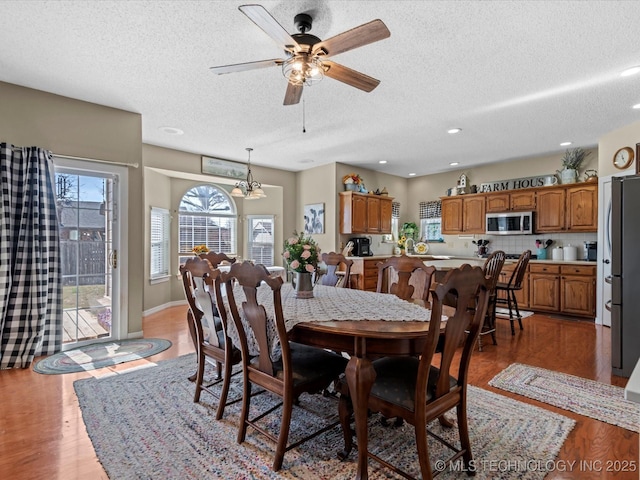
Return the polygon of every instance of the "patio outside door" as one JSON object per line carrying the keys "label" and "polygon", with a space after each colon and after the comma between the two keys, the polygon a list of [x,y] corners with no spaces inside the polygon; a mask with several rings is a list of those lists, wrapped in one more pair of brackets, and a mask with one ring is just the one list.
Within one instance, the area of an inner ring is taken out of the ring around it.
{"label": "patio outside door", "polygon": [[118,221],[119,189],[119,174],[107,171],[118,167],[93,166],[88,162],[78,162],[55,158],[55,162],[58,216],[60,223],[64,320],[63,325],[63,351],[83,344],[118,338],[118,262],[119,225]]}

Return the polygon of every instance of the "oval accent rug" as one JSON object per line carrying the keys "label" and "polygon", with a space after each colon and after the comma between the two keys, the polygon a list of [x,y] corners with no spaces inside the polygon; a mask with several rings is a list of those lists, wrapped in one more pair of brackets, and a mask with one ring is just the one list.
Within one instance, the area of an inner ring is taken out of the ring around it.
{"label": "oval accent rug", "polygon": [[142,338],[91,344],[55,354],[38,361],[33,368],[35,372],[43,374],[60,374],[81,372],[132,361],[148,357],[168,349],[172,344],[168,339]]}

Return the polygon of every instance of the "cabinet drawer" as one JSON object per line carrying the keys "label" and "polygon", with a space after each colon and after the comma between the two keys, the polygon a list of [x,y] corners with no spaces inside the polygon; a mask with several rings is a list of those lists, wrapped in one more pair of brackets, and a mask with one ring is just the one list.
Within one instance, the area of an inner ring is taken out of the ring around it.
{"label": "cabinet drawer", "polygon": [[535,264],[530,264],[529,269],[530,273],[535,274],[533,273],[560,274],[560,265]]}
{"label": "cabinet drawer", "polygon": [[596,276],[596,266],[568,265],[561,265],[561,274],[566,275],[579,275]]}

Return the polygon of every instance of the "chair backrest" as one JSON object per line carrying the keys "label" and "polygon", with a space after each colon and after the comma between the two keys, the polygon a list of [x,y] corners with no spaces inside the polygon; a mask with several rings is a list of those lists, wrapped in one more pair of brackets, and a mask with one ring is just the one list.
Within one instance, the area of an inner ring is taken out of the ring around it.
{"label": "chair backrest", "polygon": [[[436,391],[431,393],[438,397],[450,391],[450,372],[455,357],[459,359],[458,368],[452,369],[456,373],[458,386],[466,385],[470,357],[474,349],[487,309],[489,297],[489,291],[487,287],[488,279],[481,268],[465,264],[449,271],[442,282],[436,284],[431,288],[432,310],[427,343],[423,349],[418,372],[415,405],[424,405],[426,401],[426,388],[436,348],[440,341],[441,349]],[[448,316],[444,332],[441,334],[441,321],[444,299],[449,296],[455,297],[455,313]],[[464,340],[463,352],[458,358],[455,354],[458,348]],[[471,304],[475,305],[474,309],[467,308]]]}
{"label": "chair backrest", "polygon": [[531,257],[532,252],[529,250],[525,250],[520,256],[517,263],[515,268],[508,283],[511,288],[520,289],[525,275],[527,266]]}
{"label": "chair backrest", "polygon": [[180,268],[185,296],[189,305],[190,312],[193,319],[198,335],[199,341],[203,341],[203,323],[206,324],[209,331],[208,341],[211,345],[220,346],[217,334],[219,328],[224,328],[216,326],[215,317],[219,316],[218,310],[214,298],[212,297],[213,291],[211,288],[213,282],[220,272],[212,267],[208,260],[196,256],[188,259]]}
{"label": "chair backrest", "polygon": [[506,257],[505,252],[500,250],[496,250],[487,258],[484,264],[483,269],[485,276],[491,277],[487,286],[490,293],[494,292],[499,279],[499,276],[505,261]]}
{"label": "chair backrest", "polygon": [[[428,300],[432,277],[436,269],[435,267],[425,265],[422,259],[414,257],[409,257],[404,255],[389,258],[382,262],[378,262],[378,280],[376,292],[381,293],[391,293],[404,300],[419,299],[426,304]],[[423,272],[425,277],[424,281],[417,282],[411,279],[417,277],[413,274],[418,271]],[[386,281],[388,289],[383,289]],[[416,285],[420,290],[416,292]],[[385,272],[387,276],[385,279]]]}
{"label": "chair backrest", "polygon": [[324,262],[326,266],[326,271],[319,282],[323,285],[336,286],[340,281],[342,277],[337,275],[338,268],[342,265],[344,265],[344,276],[340,286],[345,287],[350,287],[350,272],[353,264],[353,260],[347,259],[343,254],[332,252],[328,253],[322,253],[321,258],[322,262]]}
{"label": "chair backrest", "polygon": [[[280,276],[272,277],[264,266],[260,264],[255,265],[248,261],[232,264],[229,272],[220,273],[220,280],[225,284],[229,308],[238,333],[244,366],[250,370],[257,370],[275,378],[276,372],[273,361],[270,354],[271,346],[268,333],[267,314],[263,305],[258,302],[258,287],[269,288],[269,294],[273,303],[273,308],[275,327],[281,347],[284,381],[292,382],[291,358],[287,334],[282,311],[281,296],[281,288],[283,281]],[[255,339],[259,349],[257,361],[253,360],[249,362],[250,356],[247,337],[250,331]],[[233,285],[235,281],[242,288],[246,299],[241,305],[242,311],[241,315],[235,298]]]}
{"label": "chair backrest", "polygon": [[211,264],[213,268],[217,268],[222,262],[227,262],[230,264],[236,263],[236,257],[232,258],[228,257],[225,253],[219,253],[211,251],[199,255],[200,258],[208,260]]}

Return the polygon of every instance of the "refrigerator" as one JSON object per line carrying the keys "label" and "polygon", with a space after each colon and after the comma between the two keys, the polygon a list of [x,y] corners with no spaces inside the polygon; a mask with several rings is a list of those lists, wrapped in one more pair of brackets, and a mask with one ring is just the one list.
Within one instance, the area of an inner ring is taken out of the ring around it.
{"label": "refrigerator", "polygon": [[612,177],[610,220],[609,227],[611,247],[611,283],[611,336],[612,374],[629,378],[640,357],[640,176]]}

